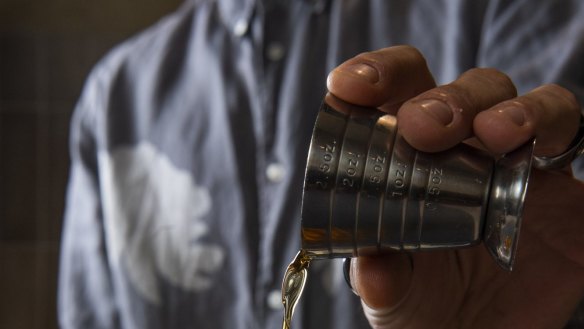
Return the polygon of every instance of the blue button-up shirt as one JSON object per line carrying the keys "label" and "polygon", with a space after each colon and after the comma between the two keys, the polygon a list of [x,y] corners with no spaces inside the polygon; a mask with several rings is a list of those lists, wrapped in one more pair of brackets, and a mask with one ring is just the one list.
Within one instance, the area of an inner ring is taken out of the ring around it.
{"label": "blue button-up shirt", "polygon": [[[438,83],[450,82],[462,72],[474,66],[496,67],[510,75],[522,93],[543,83],[557,82],[569,88],[584,102],[584,2],[579,1],[347,0],[254,1],[250,0],[188,0],[174,13],[112,51],[92,72],[76,109],[71,130],[72,165],[62,249],[59,301],[60,322],[63,328],[278,328],[281,324],[280,285],[285,268],[299,248],[300,206],[304,169],[312,126],[325,89],[326,74],[339,63],[359,53],[397,44],[410,44],[422,50]],[[337,261],[317,261],[312,265],[308,285],[293,322],[294,328],[367,328],[357,297],[346,287]]]}

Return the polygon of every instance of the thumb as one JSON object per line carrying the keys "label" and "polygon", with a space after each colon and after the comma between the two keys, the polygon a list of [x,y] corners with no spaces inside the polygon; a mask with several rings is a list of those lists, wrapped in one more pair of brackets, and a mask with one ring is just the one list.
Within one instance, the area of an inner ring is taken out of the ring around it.
{"label": "thumb", "polygon": [[361,297],[364,308],[365,314],[372,327],[377,329],[388,328],[392,321],[391,317],[394,311],[407,296],[410,289],[412,278],[412,264],[411,255],[404,253],[392,253],[379,256],[365,256],[359,257],[352,262],[351,272],[351,279],[355,292]]}

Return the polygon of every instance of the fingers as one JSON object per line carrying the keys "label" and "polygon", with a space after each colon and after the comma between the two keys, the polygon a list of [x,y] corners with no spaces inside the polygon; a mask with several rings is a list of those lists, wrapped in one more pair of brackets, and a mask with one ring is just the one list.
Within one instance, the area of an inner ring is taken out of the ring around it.
{"label": "fingers", "polygon": [[392,253],[387,255],[371,257],[358,257],[351,262],[351,279],[352,285],[355,291],[362,299],[364,303],[373,309],[380,310],[388,310],[397,305],[403,300],[409,290],[412,273],[412,265],[411,260],[407,254],[401,253]]}
{"label": "fingers", "polygon": [[352,104],[381,108],[389,112],[394,111],[405,101],[418,94],[435,86],[434,80],[428,68],[425,60],[418,50],[409,46],[396,46],[361,54],[343,63],[330,73],[327,80],[327,86],[330,92],[337,97]]}
{"label": "fingers", "polygon": [[400,133],[414,148],[428,152],[435,152],[450,148],[470,137],[476,136],[483,145],[494,154],[506,153],[520,146],[533,137],[537,139],[535,154],[541,156],[554,156],[564,151],[576,134],[578,127],[580,107],[573,94],[557,85],[547,85],[517,98],[515,86],[505,74],[493,69],[471,69],[449,84],[437,87],[422,55],[414,48],[407,46],[396,46],[362,54],[345,62],[330,73],[327,82],[328,89],[335,96],[350,103],[363,106],[376,107],[393,114],[397,113]]}
{"label": "fingers", "polygon": [[559,154],[565,150],[576,134],[578,127],[580,112],[580,107],[574,95],[567,90],[556,85],[544,85],[522,96],[501,103],[477,115],[474,121],[474,133],[481,141],[483,145],[495,154],[502,154],[510,151],[520,146],[532,138],[536,136],[536,144],[535,155],[542,156],[551,156]]}
{"label": "fingers", "polygon": [[516,97],[516,90],[510,79],[502,73],[493,69],[470,69],[453,82],[430,90],[406,102],[400,109],[398,115],[399,128],[402,135],[413,147],[426,152],[432,152],[444,150],[454,146],[473,135],[473,122],[476,115],[482,111],[491,107],[501,102]]}
{"label": "fingers", "polygon": [[[352,260],[351,280],[353,289],[361,298],[365,315],[372,327],[377,329],[400,328],[453,328],[452,318],[456,317],[461,308],[452,306],[461,303],[465,295],[464,290],[468,281],[462,273],[460,265],[460,258],[457,253],[450,252],[417,253],[411,254],[399,252],[367,257],[361,256]],[[449,296],[448,303],[444,303],[445,296]],[[472,262],[466,261],[467,266],[472,266]],[[485,249],[479,248],[480,251],[486,253]]]}
{"label": "fingers", "polygon": [[432,152],[447,149],[459,143],[472,134],[472,122],[477,113],[498,103],[516,96],[516,89],[507,76],[493,69],[476,69],[468,71],[451,84],[435,88],[435,83],[424,58],[418,50],[409,46],[396,46],[361,54],[345,62],[330,73],[327,82],[328,89],[335,96],[350,103],[363,106],[376,107],[391,113],[396,113],[397,109],[401,106],[398,116],[400,131],[407,141],[419,150]]}

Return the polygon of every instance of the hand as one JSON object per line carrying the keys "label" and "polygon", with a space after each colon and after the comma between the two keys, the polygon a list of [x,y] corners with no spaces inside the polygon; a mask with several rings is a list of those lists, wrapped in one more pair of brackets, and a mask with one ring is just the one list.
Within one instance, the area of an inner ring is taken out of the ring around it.
{"label": "hand", "polygon": [[[562,328],[584,295],[584,184],[574,179],[567,168],[562,171],[533,171],[529,184],[516,262],[513,273],[500,269],[482,245],[466,249],[413,253],[392,253],[375,257],[360,257],[352,261],[351,280],[355,291],[361,297],[367,319],[374,328]],[[328,79],[329,92],[353,104],[375,107],[397,115],[400,132],[413,147],[428,152],[445,150],[461,142],[470,142],[498,155],[515,149],[533,137],[537,139],[535,154],[541,156],[554,156],[564,151],[576,134],[581,108],[570,92],[556,85],[545,85],[519,97],[512,82],[505,74],[493,69],[471,69],[450,84],[437,87],[422,55],[414,47],[398,46],[362,54],[344,63],[331,72]]]}

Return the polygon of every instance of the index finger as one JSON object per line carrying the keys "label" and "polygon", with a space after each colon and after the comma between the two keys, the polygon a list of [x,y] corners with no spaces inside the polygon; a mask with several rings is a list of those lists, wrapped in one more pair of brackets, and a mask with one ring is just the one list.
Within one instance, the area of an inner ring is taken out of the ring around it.
{"label": "index finger", "polygon": [[407,100],[427,90],[432,88],[436,85],[433,77],[428,68],[425,58],[418,50],[410,46],[395,46],[361,54],[342,63],[329,74],[327,81],[327,87],[332,94],[343,100],[356,105],[372,107],[376,107],[387,112],[395,114],[400,105]]}

